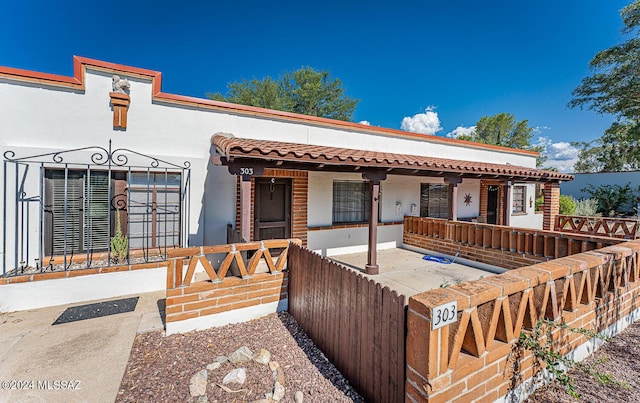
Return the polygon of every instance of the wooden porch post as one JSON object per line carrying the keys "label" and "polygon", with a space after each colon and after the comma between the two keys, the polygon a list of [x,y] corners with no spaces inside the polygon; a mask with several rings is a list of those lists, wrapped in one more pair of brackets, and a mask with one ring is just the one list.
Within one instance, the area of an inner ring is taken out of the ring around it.
{"label": "wooden porch post", "polygon": [[228,169],[231,174],[238,175],[240,178],[240,233],[242,242],[249,242],[251,239],[251,215],[252,211],[251,194],[251,177],[260,176],[264,173],[264,165],[249,162],[235,161],[230,161],[228,164]]}
{"label": "wooden porch post", "polygon": [[365,270],[366,274],[379,274],[379,267],[377,263],[377,230],[378,220],[379,204],[380,182],[386,178],[386,173],[374,172],[366,172],[361,176],[371,182],[370,209],[369,223],[368,254],[367,264],[365,266]]}
{"label": "wooden porch post", "polygon": [[504,187],[504,200],[503,225],[510,226],[510,220],[512,208],[512,204],[510,203],[513,183],[509,180]]}
{"label": "wooden porch post", "polygon": [[462,178],[458,177],[445,177],[445,183],[448,183],[448,219],[452,221],[458,221],[457,207],[458,189],[457,187],[459,183],[462,183]]}
{"label": "wooden porch post", "polygon": [[241,238],[242,242],[249,242],[251,239],[251,176],[241,175],[240,188],[240,216]]}

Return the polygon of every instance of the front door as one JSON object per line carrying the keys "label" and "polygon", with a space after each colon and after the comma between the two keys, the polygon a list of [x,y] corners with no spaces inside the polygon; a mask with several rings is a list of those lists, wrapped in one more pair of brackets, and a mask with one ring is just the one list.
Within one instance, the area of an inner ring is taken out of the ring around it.
{"label": "front door", "polygon": [[499,186],[489,186],[487,194],[487,224],[497,224],[498,212],[499,188]]}
{"label": "front door", "polygon": [[256,178],[255,191],[254,216],[254,240],[281,239],[286,239],[291,237],[291,179]]}

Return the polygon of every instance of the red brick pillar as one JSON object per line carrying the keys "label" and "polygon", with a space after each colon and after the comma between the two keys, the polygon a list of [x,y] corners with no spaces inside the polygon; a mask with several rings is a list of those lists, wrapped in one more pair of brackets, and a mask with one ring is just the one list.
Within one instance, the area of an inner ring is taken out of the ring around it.
{"label": "red brick pillar", "polygon": [[543,230],[555,230],[555,218],[559,213],[559,206],[560,186],[558,182],[551,182],[549,183],[545,183],[543,193],[544,197],[543,214]]}

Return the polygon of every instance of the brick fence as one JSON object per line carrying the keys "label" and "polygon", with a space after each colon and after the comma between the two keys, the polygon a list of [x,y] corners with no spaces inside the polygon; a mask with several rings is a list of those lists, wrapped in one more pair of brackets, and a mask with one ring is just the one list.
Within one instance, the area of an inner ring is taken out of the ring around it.
{"label": "brick fence", "polygon": [[[276,310],[278,303],[287,300],[288,275],[283,271],[286,267],[290,242],[301,244],[301,240],[269,240],[257,242],[175,249],[168,252],[166,315],[166,334],[206,328],[217,325],[248,320]],[[212,256],[219,256],[221,264],[214,268]],[[276,260],[273,256],[276,252],[280,253]],[[247,258],[248,253],[253,255]]]}
{"label": "brick fence", "polygon": [[[619,332],[631,322],[640,318],[640,263],[640,240],[625,243],[508,271],[502,274],[464,283],[444,289],[436,289],[411,297],[407,314],[406,385],[406,401],[419,402],[451,402],[494,401],[501,398],[520,400],[528,389],[523,386],[531,381],[537,368],[531,352],[525,352],[514,362],[514,347],[522,331],[530,331],[540,319],[546,318],[561,324],[598,331],[606,330],[609,335]],[[579,356],[587,350],[593,350],[593,341],[558,326],[553,330],[551,343],[555,350],[563,354],[573,353]],[[458,303],[454,322],[433,330],[434,314],[440,306]]]}
{"label": "brick fence", "polygon": [[460,252],[460,257],[508,269],[512,269],[617,244],[624,240],[602,237],[570,234],[530,229],[429,218],[406,216],[404,223],[403,240],[404,244],[450,255]]}

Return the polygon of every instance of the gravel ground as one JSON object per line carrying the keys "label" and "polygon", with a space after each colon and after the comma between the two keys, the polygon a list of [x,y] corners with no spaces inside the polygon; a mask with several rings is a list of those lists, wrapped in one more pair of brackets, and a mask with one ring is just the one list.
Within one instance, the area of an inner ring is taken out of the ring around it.
{"label": "gravel ground", "polygon": [[[134,343],[117,399],[118,402],[197,401],[189,395],[190,380],[193,375],[204,369],[219,356],[227,356],[244,345],[255,352],[265,349],[272,354],[271,360],[279,363],[285,375],[285,396],[282,402],[294,402],[295,391],[301,391],[305,402],[365,402],[334,366],[329,362],[288,313],[282,312],[249,322],[165,337],[159,331],[138,335]],[[217,369],[208,371],[207,397],[209,402],[251,402],[265,398],[265,394],[273,391],[274,381],[269,367],[254,363],[234,364],[227,362]],[[224,390],[215,383],[221,383],[225,375],[232,370],[241,367],[246,369],[247,377],[243,386],[236,383],[225,385],[236,393]]]}
{"label": "gravel ground", "polygon": [[593,370],[612,376],[613,382],[605,385],[580,369],[571,370],[569,374],[574,378],[577,391],[582,397],[577,399],[567,394],[563,386],[556,382],[539,389],[525,403],[562,403],[585,402],[640,402],[640,322],[636,322],[607,342],[584,361]]}

